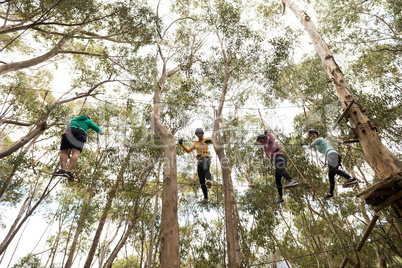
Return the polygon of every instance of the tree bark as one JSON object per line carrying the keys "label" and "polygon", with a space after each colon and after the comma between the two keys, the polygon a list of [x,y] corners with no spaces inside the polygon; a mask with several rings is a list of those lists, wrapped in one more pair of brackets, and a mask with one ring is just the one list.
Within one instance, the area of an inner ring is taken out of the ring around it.
{"label": "tree bark", "polygon": [[358,104],[349,87],[344,76],[329,49],[326,43],[317,30],[307,13],[299,8],[292,0],[282,0],[292,11],[300,21],[309,35],[322,62],[323,67],[332,82],[344,110],[353,101],[355,102],[346,115],[348,120],[352,127],[353,132],[358,138],[361,144],[363,150],[364,158],[374,171],[378,178],[385,178],[393,174],[401,172],[401,170],[396,166],[387,149],[382,143],[378,135],[376,128],[364,113],[364,109]]}
{"label": "tree bark", "polygon": [[[146,265],[145,263],[145,268],[151,268],[152,266],[152,257],[154,241],[154,237],[155,223],[158,212],[158,208],[159,190],[156,194],[155,198],[155,202],[154,211],[150,228],[150,238],[148,255]],[[160,172],[161,168],[161,164],[160,163],[158,170],[158,186],[159,184]]]}
{"label": "tree bark", "polygon": [[166,80],[175,73],[179,71],[181,67],[177,67],[167,73],[166,68],[167,61],[163,56],[161,51],[159,48],[159,52],[163,61],[163,67],[162,74],[156,86],[154,97],[154,109],[152,117],[152,129],[163,145],[164,156],[163,173],[162,211],[161,220],[161,241],[160,245],[161,259],[161,267],[180,267],[179,248],[179,237],[178,214],[178,210],[177,206],[178,202],[177,181],[177,150],[174,136],[160,121],[160,112],[161,96]]}
{"label": "tree bark", "polygon": [[226,239],[227,243],[228,267],[233,268],[242,267],[240,249],[240,242],[237,223],[238,221],[238,214],[231,175],[231,171],[230,162],[225,153],[219,121],[222,117],[222,111],[228,87],[229,74],[228,67],[228,62],[224,46],[217,30],[217,36],[220,42],[222,54],[224,59],[224,75],[223,77],[224,81],[218,109],[216,112],[216,117],[214,121],[214,127],[212,136],[213,146],[221,164],[223,185],[224,193],[225,215]]}

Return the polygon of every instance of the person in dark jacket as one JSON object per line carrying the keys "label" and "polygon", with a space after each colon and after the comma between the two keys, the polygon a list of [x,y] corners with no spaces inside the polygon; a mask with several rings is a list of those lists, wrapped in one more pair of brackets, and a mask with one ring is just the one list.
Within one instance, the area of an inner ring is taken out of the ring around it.
{"label": "person in dark jacket", "polygon": [[[69,181],[74,182],[74,176],[72,172],[78,160],[79,154],[81,153],[87,138],[86,132],[91,129],[100,134],[104,134],[101,128],[94,124],[90,117],[86,114],[73,118],[68,125],[66,130],[62,136],[61,144],[60,149],[60,159],[61,169],[58,170],[52,173],[52,175],[59,176],[63,176],[67,177]],[[67,164],[68,156],[70,149],[72,153],[67,169]]]}

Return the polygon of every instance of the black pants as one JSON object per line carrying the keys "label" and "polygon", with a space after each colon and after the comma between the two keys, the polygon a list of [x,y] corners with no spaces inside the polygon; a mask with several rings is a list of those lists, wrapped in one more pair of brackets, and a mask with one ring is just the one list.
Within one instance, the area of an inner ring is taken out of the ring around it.
{"label": "black pants", "polygon": [[351,178],[351,176],[347,174],[343,171],[338,169],[341,163],[341,156],[337,153],[334,152],[327,155],[327,161],[329,169],[328,175],[330,183],[330,193],[332,196],[334,191],[335,185],[335,176],[336,174],[341,176],[347,179]]}
{"label": "black pants", "polygon": [[207,181],[204,179],[211,180],[210,166],[211,162],[209,157],[202,157],[202,158],[198,160],[197,167],[197,171],[201,187],[204,197],[204,199],[208,199],[208,193],[207,188],[205,182]]}
{"label": "black pants", "polygon": [[70,127],[72,128],[67,128],[65,132],[62,136],[60,150],[72,149],[74,148],[82,152],[84,145],[87,140],[87,136],[85,132],[82,130],[78,128]]}
{"label": "black pants", "polygon": [[282,196],[283,194],[282,185],[281,181],[282,177],[283,177],[289,181],[289,183],[292,179],[292,178],[285,170],[287,162],[287,161],[284,155],[279,154],[274,157],[275,173],[275,179],[279,196]]}

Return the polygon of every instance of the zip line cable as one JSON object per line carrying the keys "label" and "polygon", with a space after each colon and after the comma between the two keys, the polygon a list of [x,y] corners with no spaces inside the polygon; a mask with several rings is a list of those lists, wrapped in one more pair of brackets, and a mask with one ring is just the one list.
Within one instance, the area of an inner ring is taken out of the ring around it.
{"label": "zip line cable", "polygon": [[29,29],[42,19],[42,18],[55,8],[56,6],[60,4],[63,0],[60,0],[55,4],[48,10],[35,21],[25,29],[18,35],[13,39],[5,46],[0,50],[0,53],[6,48],[10,45],[16,40]]}

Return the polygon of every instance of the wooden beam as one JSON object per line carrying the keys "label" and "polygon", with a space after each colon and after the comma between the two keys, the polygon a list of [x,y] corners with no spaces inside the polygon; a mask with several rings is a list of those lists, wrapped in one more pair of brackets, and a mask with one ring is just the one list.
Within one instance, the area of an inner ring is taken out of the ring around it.
{"label": "wooden beam", "polygon": [[354,99],[353,99],[346,108],[333,126],[333,130],[335,130],[335,129],[340,122],[343,118],[345,115],[349,110],[353,104],[354,103],[355,103]]}
{"label": "wooden beam", "polygon": [[376,211],[374,215],[374,216],[370,222],[366,230],[357,247],[357,251],[360,251],[364,245],[368,237],[375,225],[375,224],[379,217],[379,215]]}
{"label": "wooden beam", "polygon": [[362,196],[362,195],[370,192],[374,192],[378,187],[385,184],[391,180],[393,179],[393,175],[390,176],[385,178],[380,180],[380,181],[374,184],[360,192],[355,196],[359,197]]}
{"label": "wooden beam", "polygon": [[343,144],[356,143],[360,142],[360,140],[358,139],[353,139],[349,140],[345,140],[342,142]]}
{"label": "wooden beam", "polygon": [[385,200],[385,201],[374,208],[374,211],[378,212],[379,211],[384,208],[388,206],[402,198],[402,191],[399,191],[398,193]]}

